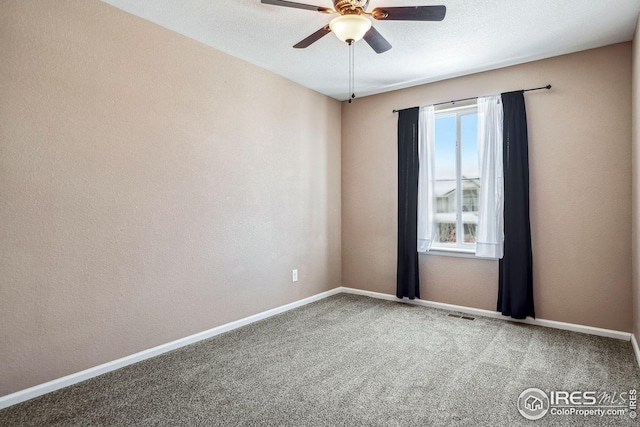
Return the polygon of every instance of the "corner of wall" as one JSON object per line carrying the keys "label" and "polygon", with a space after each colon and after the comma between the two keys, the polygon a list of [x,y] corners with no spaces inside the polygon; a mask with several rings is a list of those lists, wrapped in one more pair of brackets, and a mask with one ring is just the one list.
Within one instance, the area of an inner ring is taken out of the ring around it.
{"label": "corner of wall", "polygon": [[638,118],[640,111],[640,19],[636,24],[635,34],[632,40],[632,103],[631,107],[632,115],[632,227],[632,293],[633,315],[633,340],[637,358],[640,361],[637,343],[640,333],[640,279],[639,275],[640,271],[639,236],[638,228],[640,224],[640,176],[638,169],[640,166],[640,139]]}

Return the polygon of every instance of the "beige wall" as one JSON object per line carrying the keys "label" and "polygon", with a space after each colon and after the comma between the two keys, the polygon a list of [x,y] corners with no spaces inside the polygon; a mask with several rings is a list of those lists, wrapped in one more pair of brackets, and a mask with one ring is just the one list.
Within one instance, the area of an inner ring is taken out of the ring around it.
{"label": "beige wall", "polygon": [[[12,0],[0,2],[0,272],[0,396],[340,286],[340,198],[340,106],[339,102],[95,0]],[[291,269],[299,268],[300,282],[291,284]]]}
{"label": "beige wall", "polygon": [[633,331],[637,340],[640,341],[640,234],[639,230],[640,226],[640,21],[638,21],[632,45],[632,269],[633,311]]}
{"label": "beige wall", "polygon": [[[540,318],[625,331],[632,329],[631,290],[631,113],[631,43],[624,43],[607,47],[439,82],[360,99],[342,108],[342,269],[343,285],[390,294],[395,294],[397,215],[397,117],[391,110],[460,98],[552,84],[553,90],[526,93],[529,128],[532,236],[536,314]],[[496,308],[498,267],[496,261],[421,255],[421,297],[425,299],[491,310]]]}

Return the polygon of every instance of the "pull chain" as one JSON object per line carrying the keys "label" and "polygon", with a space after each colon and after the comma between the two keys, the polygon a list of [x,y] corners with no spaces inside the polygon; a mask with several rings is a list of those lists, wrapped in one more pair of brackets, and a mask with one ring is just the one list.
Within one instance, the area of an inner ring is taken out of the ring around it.
{"label": "pull chain", "polygon": [[353,98],[355,97],[354,92],[354,44],[353,40],[348,40],[349,50],[349,93],[352,95],[348,102],[351,103]]}
{"label": "pull chain", "polygon": [[352,42],[351,47],[351,81],[351,97],[350,101],[355,98],[355,47],[355,43]]}

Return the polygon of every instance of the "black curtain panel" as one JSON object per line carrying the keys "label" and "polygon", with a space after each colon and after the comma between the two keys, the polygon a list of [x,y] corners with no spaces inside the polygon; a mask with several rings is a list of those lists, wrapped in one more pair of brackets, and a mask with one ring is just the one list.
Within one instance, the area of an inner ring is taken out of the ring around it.
{"label": "black curtain panel", "polygon": [[504,200],[504,256],[499,262],[499,289],[497,309],[503,314],[518,319],[523,319],[528,316],[535,317],[533,293],[532,255],[530,226],[529,193],[528,134],[524,95],[523,90],[501,94],[504,113],[503,134]]}
{"label": "black curtain panel", "polygon": [[417,240],[418,174],[419,169],[418,150],[418,131],[419,107],[399,111],[398,126],[398,240],[397,263],[397,290],[396,294],[398,298],[407,297],[411,299],[420,298],[419,291],[419,282]]}

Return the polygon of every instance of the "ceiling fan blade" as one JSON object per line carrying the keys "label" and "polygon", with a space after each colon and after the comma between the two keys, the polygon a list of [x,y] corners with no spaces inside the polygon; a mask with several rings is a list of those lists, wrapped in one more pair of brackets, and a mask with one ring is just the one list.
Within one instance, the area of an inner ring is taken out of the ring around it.
{"label": "ceiling fan blade", "polygon": [[281,0],[261,0],[261,4],[267,4],[279,6],[309,10],[321,12],[326,13],[331,13],[334,11],[329,8],[316,6],[293,2]]}
{"label": "ceiling fan blade", "polygon": [[372,47],[375,52],[379,54],[387,51],[392,48],[391,44],[373,27],[371,27],[364,36],[364,40]]}
{"label": "ceiling fan blade", "polygon": [[373,18],[377,20],[397,20],[420,21],[442,21],[446,14],[446,7],[442,5],[438,6],[422,6],[400,7],[387,7],[377,8],[372,11]]}
{"label": "ceiling fan blade", "polygon": [[305,48],[309,46],[331,32],[329,25],[326,25],[319,30],[309,36],[292,47],[296,48]]}

